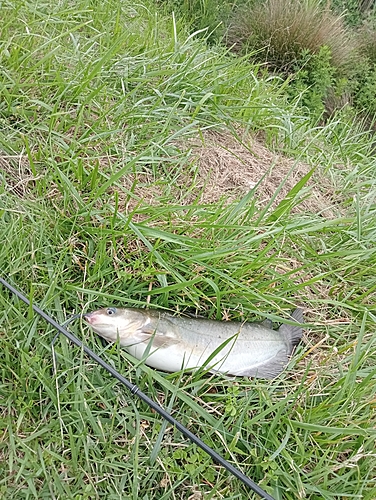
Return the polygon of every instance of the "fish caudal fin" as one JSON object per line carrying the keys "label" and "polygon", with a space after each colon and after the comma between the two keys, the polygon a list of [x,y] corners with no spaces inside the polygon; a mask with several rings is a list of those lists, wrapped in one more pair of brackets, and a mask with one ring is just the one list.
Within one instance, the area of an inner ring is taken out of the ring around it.
{"label": "fish caudal fin", "polygon": [[[302,337],[303,333],[302,326],[296,325],[282,324],[280,328],[279,327],[279,331],[285,338],[289,344],[289,349],[288,356],[292,353],[293,349],[300,341]],[[304,322],[303,309],[297,308],[291,315],[291,319],[298,323],[303,324]]]}

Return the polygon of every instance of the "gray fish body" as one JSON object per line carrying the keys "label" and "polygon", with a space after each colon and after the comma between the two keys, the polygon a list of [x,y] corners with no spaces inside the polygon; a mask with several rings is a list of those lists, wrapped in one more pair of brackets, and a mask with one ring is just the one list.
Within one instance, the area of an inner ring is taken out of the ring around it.
{"label": "gray fish body", "polygon": [[[88,322],[94,331],[107,340],[113,342],[119,340],[120,345],[126,348],[128,352],[138,359],[145,359],[145,364],[164,371],[171,372],[204,366],[212,372],[219,372],[237,376],[250,376],[269,379],[278,376],[287,363],[295,345],[300,341],[302,334],[301,326],[284,324],[277,330],[273,330],[264,323],[258,323],[227,321],[218,321],[196,318],[178,317],[160,311],[128,308],[120,309],[110,307],[89,313],[84,315],[84,319]],[[297,308],[292,315],[292,320],[298,323],[303,323],[303,311]]]}

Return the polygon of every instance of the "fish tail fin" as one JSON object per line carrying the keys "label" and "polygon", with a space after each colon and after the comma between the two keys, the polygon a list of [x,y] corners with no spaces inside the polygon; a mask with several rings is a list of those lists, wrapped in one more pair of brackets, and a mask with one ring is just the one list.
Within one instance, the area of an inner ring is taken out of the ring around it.
{"label": "fish tail fin", "polygon": [[[284,336],[290,345],[289,354],[292,352],[294,347],[299,343],[303,334],[303,330],[300,325],[296,325],[282,324],[280,328],[279,327],[279,332]],[[290,318],[298,323],[303,324],[304,322],[303,309],[298,308],[292,313]]]}

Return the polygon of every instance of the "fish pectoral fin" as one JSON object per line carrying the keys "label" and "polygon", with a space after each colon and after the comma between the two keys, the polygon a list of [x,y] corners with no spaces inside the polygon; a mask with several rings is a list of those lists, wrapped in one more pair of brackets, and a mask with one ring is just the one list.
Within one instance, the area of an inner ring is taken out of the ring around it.
{"label": "fish pectoral fin", "polygon": [[151,326],[145,325],[145,327],[141,328],[138,333],[138,337],[142,338],[141,342],[149,343],[151,340],[153,348],[168,347],[171,345],[175,345],[179,342],[176,338],[160,332],[152,328]]}

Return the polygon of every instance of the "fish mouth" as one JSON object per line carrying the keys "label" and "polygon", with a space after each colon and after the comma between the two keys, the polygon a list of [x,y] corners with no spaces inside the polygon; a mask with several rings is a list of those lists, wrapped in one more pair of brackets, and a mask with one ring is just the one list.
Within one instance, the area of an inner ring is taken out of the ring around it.
{"label": "fish mouth", "polygon": [[95,325],[101,325],[103,322],[103,315],[101,315],[98,311],[94,311],[92,312],[83,314],[83,319],[94,328]]}
{"label": "fish mouth", "polygon": [[82,316],[84,320],[90,324],[93,322],[93,313],[86,313]]}

